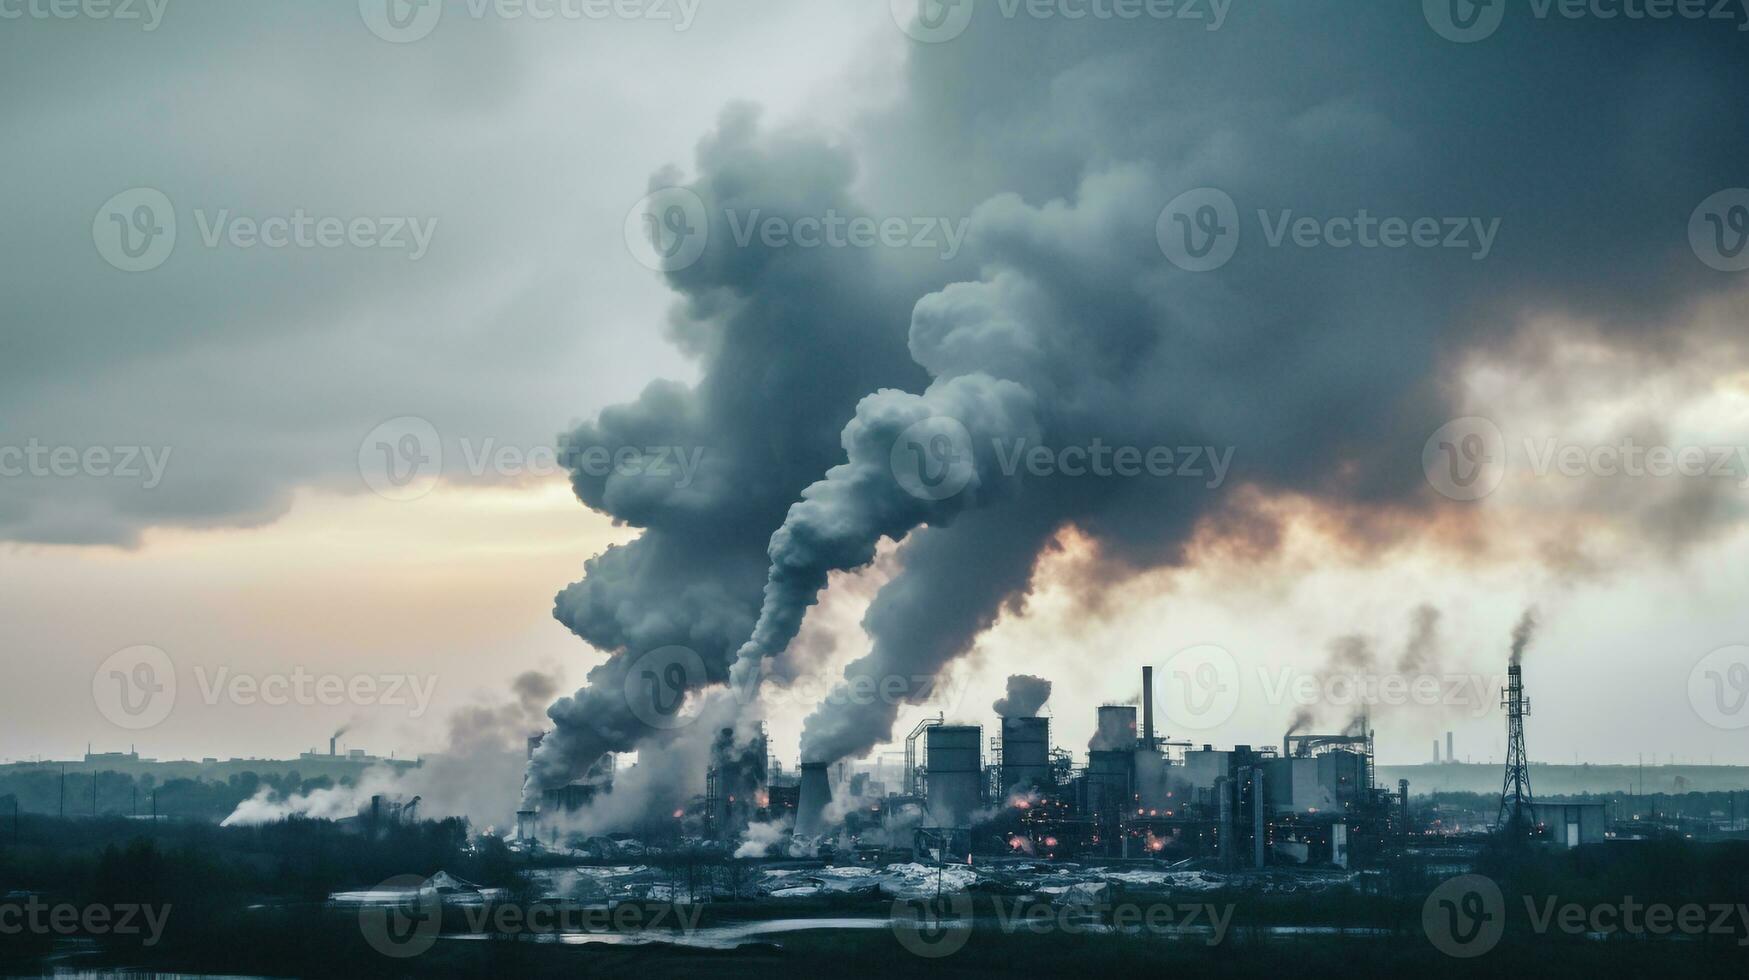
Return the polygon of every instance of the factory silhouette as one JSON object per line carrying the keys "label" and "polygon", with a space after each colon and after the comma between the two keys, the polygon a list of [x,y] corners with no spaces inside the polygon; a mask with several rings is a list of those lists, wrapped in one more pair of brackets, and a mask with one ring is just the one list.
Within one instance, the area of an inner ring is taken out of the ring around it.
{"label": "factory silhouette", "polygon": [[[741,857],[831,858],[876,863],[904,860],[966,864],[985,858],[1194,862],[1227,870],[1300,867],[1346,869],[1378,865],[1390,851],[1429,829],[1411,815],[1409,779],[1378,785],[1373,728],[1364,712],[1335,732],[1302,731],[1299,719],[1277,744],[1216,745],[1166,737],[1155,724],[1153,667],[1143,666],[1139,712],[1136,704],[1100,704],[1084,763],[1051,742],[1051,718],[1039,713],[1051,686],[1040,678],[1012,677],[995,725],[951,723],[942,715],[924,719],[906,736],[901,767],[805,761],[792,773],[774,759],[763,725],[748,739],[725,727],[714,741],[704,794],[664,818],[621,829],[652,843],[699,839]],[[1532,796],[1523,722],[1529,706],[1516,660],[1502,697],[1511,748],[1494,831],[1574,847],[1605,838],[1606,803],[1590,801],[1539,803]],[[613,792],[614,757],[605,755],[582,780],[543,793],[541,808],[519,811],[515,836],[525,848],[563,847],[572,818]],[[1453,762],[1452,734],[1446,733],[1446,757]],[[529,738],[531,756],[543,736]]]}

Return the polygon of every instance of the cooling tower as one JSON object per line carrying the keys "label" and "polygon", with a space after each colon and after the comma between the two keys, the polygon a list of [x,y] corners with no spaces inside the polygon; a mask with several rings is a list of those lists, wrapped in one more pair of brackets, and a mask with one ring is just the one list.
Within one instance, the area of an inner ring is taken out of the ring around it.
{"label": "cooling tower", "polygon": [[802,763],[801,770],[800,792],[794,834],[806,836],[818,836],[825,833],[825,812],[831,799],[831,787],[826,763]]}
{"label": "cooling tower", "polygon": [[926,756],[926,796],[929,822],[935,827],[966,827],[981,805],[982,760],[981,753],[982,729],[977,726],[942,726],[927,729]]}
{"label": "cooling tower", "polygon": [[1131,750],[1136,746],[1137,735],[1136,707],[1132,705],[1103,705],[1097,709],[1097,728],[1091,748],[1095,750]]}
{"label": "cooling tower", "polygon": [[1022,792],[1049,784],[1049,719],[1040,717],[1019,717],[1001,719],[1002,747],[1000,778],[1004,793]]}

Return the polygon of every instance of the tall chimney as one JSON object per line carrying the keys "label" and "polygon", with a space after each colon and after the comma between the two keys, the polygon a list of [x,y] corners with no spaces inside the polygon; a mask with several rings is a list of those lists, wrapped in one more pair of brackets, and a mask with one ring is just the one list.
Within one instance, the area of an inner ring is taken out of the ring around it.
{"label": "tall chimney", "polygon": [[1448,730],[1446,734],[1446,762],[1455,762],[1455,758],[1453,746],[1453,732]]}
{"label": "tall chimney", "polygon": [[1432,762],[1437,765],[1440,761],[1440,749],[1439,742],[1436,738],[1433,742],[1432,758]]}
{"label": "tall chimney", "polygon": [[1155,746],[1155,736],[1153,706],[1153,669],[1151,665],[1144,665],[1142,669],[1143,703],[1143,744],[1146,749],[1152,750]]}
{"label": "tall chimney", "polygon": [[329,756],[337,756],[337,736],[330,737],[330,749]]}

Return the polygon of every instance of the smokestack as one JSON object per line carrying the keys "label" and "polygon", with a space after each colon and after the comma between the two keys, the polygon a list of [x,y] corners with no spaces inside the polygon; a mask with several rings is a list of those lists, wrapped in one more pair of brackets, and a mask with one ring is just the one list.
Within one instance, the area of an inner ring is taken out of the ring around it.
{"label": "smokestack", "polygon": [[1439,742],[1436,738],[1433,742],[1432,758],[1432,762],[1437,765],[1440,761],[1440,749]]}
{"label": "smokestack", "polygon": [[1453,732],[1448,730],[1446,734],[1446,762],[1454,762],[1455,758],[1453,744]]}
{"label": "smokestack", "polygon": [[1154,715],[1153,710],[1153,669],[1151,665],[1144,665],[1142,669],[1143,701],[1143,740],[1145,748],[1152,750],[1155,746]]}
{"label": "smokestack", "polygon": [[827,762],[804,762],[801,767],[801,777],[797,813],[794,834],[806,836],[818,836],[825,831],[825,812],[831,800],[831,789]]}
{"label": "smokestack", "polygon": [[337,756],[337,736],[331,736],[330,741],[330,746],[329,757]]}

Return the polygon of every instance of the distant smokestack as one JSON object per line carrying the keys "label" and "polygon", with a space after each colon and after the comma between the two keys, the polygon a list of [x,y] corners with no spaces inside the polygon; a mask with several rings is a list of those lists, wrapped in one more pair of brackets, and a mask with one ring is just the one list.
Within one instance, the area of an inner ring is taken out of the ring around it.
{"label": "distant smokestack", "polygon": [[1155,737],[1153,703],[1153,669],[1151,665],[1144,665],[1142,669],[1143,701],[1143,740],[1145,748],[1152,749],[1155,745]]}
{"label": "distant smokestack", "polygon": [[330,741],[330,746],[329,757],[337,756],[337,736],[331,736]]}
{"label": "distant smokestack", "polygon": [[1440,747],[1439,742],[1436,738],[1433,742],[1432,758],[1432,762],[1437,765],[1440,761]]}
{"label": "distant smokestack", "polygon": [[825,813],[832,796],[827,762],[814,763],[804,762],[801,767],[801,777],[796,821],[794,831],[796,835],[817,836],[825,831]]}
{"label": "distant smokestack", "polygon": [[1449,731],[1446,734],[1446,762],[1455,762],[1453,736],[1453,732]]}

